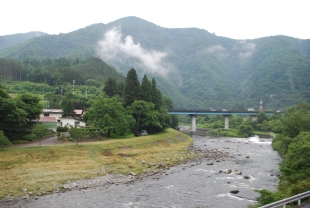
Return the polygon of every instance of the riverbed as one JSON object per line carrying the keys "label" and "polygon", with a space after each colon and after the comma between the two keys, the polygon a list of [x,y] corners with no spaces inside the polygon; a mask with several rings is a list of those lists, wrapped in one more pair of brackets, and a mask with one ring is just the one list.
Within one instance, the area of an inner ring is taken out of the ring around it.
{"label": "riverbed", "polygon": [[260,195],[253,190],[260,189],[276,190],[279,172],[278,165],[281,159],[277,152],[272,149],[271,144],[271,139],[266,139],[257,137],[243,138],[214,138],[199,136],[193,136],[194,142],[194,147],[213,153],[208,157],[202,158],[155,173],[147,177],[139,178],[135,176],[107,176],[87,181],[72,182],[66,185],[66,191],[56,193],[49,195],[35,196],[29,196],[13,202],[0,203],[1,207],[92,207],[142,208],[157,207],[172,207],[170,208],[197,207],[204,208],[208,207],[231,208],[238,207],[242,208],[255,203],[255,198]]}

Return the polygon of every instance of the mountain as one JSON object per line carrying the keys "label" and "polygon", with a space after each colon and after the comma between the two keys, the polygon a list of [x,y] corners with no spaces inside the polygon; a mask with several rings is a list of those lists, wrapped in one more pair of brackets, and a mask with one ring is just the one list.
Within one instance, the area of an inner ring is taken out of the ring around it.
{"label": "mountain", "polygon": [[10,47],[26,41],[36,37],[41,36],[47,35],[47,34],[42,32],[38,32],[32,31],[34,32],[23,33],[10,35],[0,36],[0,51]]}
{"label": "mountain", "polygon": [[217,36],[205,30],[196,28],[164,28],[152,23],[136,17],[126,17],[107,24],[96,24],[65,34],[40,36],[5,49],[0,51],[0,57],[23,59],[34,59],[68,57],[76,57],[85,58],[89,56],[96,56],[115,68],[125,75],[131,67],[135,68],[141,79],[145,73],[150,77],[155,76],[159,88],[163,93],[173,99],[176,107],[181,108],[231,109],[237,103],[242,103],[248,108],[258,109],[260,99],[263,99],[263,105],[270,110],[276,110],[285,108],[303,101],[310,101],[310,40],[304,40],[283,36],[275,36],[249,40],[236,40]]}

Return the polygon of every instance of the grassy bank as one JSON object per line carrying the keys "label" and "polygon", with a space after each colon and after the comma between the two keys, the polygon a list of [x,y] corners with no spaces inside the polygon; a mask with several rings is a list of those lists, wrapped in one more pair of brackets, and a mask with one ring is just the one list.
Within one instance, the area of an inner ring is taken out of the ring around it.
{"label": "grassy bank", "polygon": [[0,198],[25,195],[31,193],[36,194],[44,192],[52,192],[58,189],[66,182],[80,179],[91,178],[108,174],[128,174],[132,172],[139,174],[152,170],[158,169],[159,165],[172,166],[181,162],[187,158],[193,157],[193,154],[186,149],[192,142],[191,138],[175,130],[169,129],[164,132],[159,134],[142,137],[120,138],[102,141],[87,143],[59,145],[39,147],[17,148],[11,148],[4,151],[0,151]]}

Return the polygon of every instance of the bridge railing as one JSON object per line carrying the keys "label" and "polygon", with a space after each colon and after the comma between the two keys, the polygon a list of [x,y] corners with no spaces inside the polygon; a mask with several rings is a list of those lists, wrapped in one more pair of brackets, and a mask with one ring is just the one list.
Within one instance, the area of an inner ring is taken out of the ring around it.
{"label": "bridge railing", "polygon": [[302,205],[301,204],[301,201],[302,199],[310,197],[310,191],[309,191],[302,193],[285,199],[265,205],[259,208],[276,208],[282,206],[285,208],[289,203],[296,202],[296,201],[298,202],[298,206]]}

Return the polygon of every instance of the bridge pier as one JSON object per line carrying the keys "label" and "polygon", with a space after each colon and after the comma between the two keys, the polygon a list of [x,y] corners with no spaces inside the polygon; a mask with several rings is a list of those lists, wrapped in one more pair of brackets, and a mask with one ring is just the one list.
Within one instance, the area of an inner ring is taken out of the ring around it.
{"label": "bridge pier", "polygon": [[193,135],[196,131],[196,119],[197,115],[193,114],[188,115],[191,116],[192,131]]}
{"label": "bridge pier", "polygon": [[229,129],[229,119],[230,115],[224,115],[225,119],[225,124],[224,129]]}

